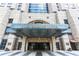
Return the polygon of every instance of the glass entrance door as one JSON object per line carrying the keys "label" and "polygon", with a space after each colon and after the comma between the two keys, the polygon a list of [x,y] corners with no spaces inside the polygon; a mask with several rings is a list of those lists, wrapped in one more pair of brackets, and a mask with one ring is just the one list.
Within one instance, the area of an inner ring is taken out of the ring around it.
{"label": "glass entrance door", "polygon": [[34,47],[33,45],[33,50],[45,50],[45,47],[43,43],[35,43]]}
{"label": "glass entrance door", "polygon": [[49,43],[29,43],[29,45],[28,50],[39,51],[40,50],[41,51],[50,50]]}

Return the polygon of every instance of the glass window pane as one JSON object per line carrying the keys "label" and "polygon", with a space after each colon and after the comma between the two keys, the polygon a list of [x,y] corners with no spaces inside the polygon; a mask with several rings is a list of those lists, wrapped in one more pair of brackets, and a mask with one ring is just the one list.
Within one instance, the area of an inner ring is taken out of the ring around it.
{"label": "glass window pane", "polygon": [[34,13],[47,13],[48,12],[48,8],[47,4],[35,4],[31,3],[33,4],[29,4],[29,12]]}

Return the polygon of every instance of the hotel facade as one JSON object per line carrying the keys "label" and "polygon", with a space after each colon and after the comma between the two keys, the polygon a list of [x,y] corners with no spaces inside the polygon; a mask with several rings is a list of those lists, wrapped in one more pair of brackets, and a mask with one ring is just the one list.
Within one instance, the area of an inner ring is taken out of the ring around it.
{"label": "hotel facade", "polygon": [[75,50],[79,50],[79,5],[77,4],[58,3],[42,3],[44,4],[37,3],[39,4],[35,3],[1,3],[0,6],[0,50],[7,50],[11,51],[15,50],[28,51],[39,51],[37,50],[44,51],[55,51],[59,50],[68,51]]}

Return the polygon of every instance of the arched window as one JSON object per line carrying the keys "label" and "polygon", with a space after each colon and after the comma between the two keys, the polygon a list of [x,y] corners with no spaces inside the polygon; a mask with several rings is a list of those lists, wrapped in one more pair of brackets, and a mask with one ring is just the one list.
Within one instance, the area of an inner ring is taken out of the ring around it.
{"label": "arched window", "polygon": [[29,22],[29,24],[47,24],[49,23],[42,20],[37,20]]}

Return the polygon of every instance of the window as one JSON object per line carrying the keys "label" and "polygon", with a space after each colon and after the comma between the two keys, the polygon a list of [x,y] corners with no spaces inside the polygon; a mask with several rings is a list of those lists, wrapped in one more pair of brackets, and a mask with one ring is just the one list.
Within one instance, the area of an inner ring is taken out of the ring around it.
{"label": "window", "polygon": [[11,7],[12,3],[8,3],[7,7]]}
{"label": "window", "polygon": [[56,7],[59,8],[59,6]]}
{"label": "window", "polygon": [[56,46],[57,50],[60,50],[60,47],[59,42],[56,42]]}
{"label": "window", "polygon": [[66,19],[64,19],[64,23],[67,24],[68,24],[68,20]]}
{"label": "window", "polygon": [[48,19],[49,19],[48,15],[47,18]]}
{"label": "window", "polygon": [[31,16],[28,17],[31,18]]}
{"label": "window", "polygon": [[8,43],[8,45],[11,45],[11,43]]}
{"label": "window", "polygon": [[7,39],[3,39],[0,46],[0,49],[4,49],[6,45],[7,41]]}
{"label": "window", "polygon": [[79,21],[79,16],[78,19]]}
{"label": "window", "polygon": [[0,7],[4,7],[6,4],[7,3],[2,3],[1,2]]}
{"label": "window", "polygon": [[69,43],[66,43],[66,45],[69,45]]}
{"label": "window", "polygon": [[22,42],[18,42],[18,50],[21,50],[22,44]]}
{"label": "window", "polygon": [[21,10],[21,8],[22,4],[20,2],[17,7],[17,10]]}
{"label": "window", "polygon": [[29,6],[29,12],[32,13],[47,13],[48,11],[48,4],[47,3],[45,4],[36,4],[30,3]]}
{"label": "window", "polygon": [[12,20],[14,19],[10,18],[8,23],[12,23],[14,21]]}

